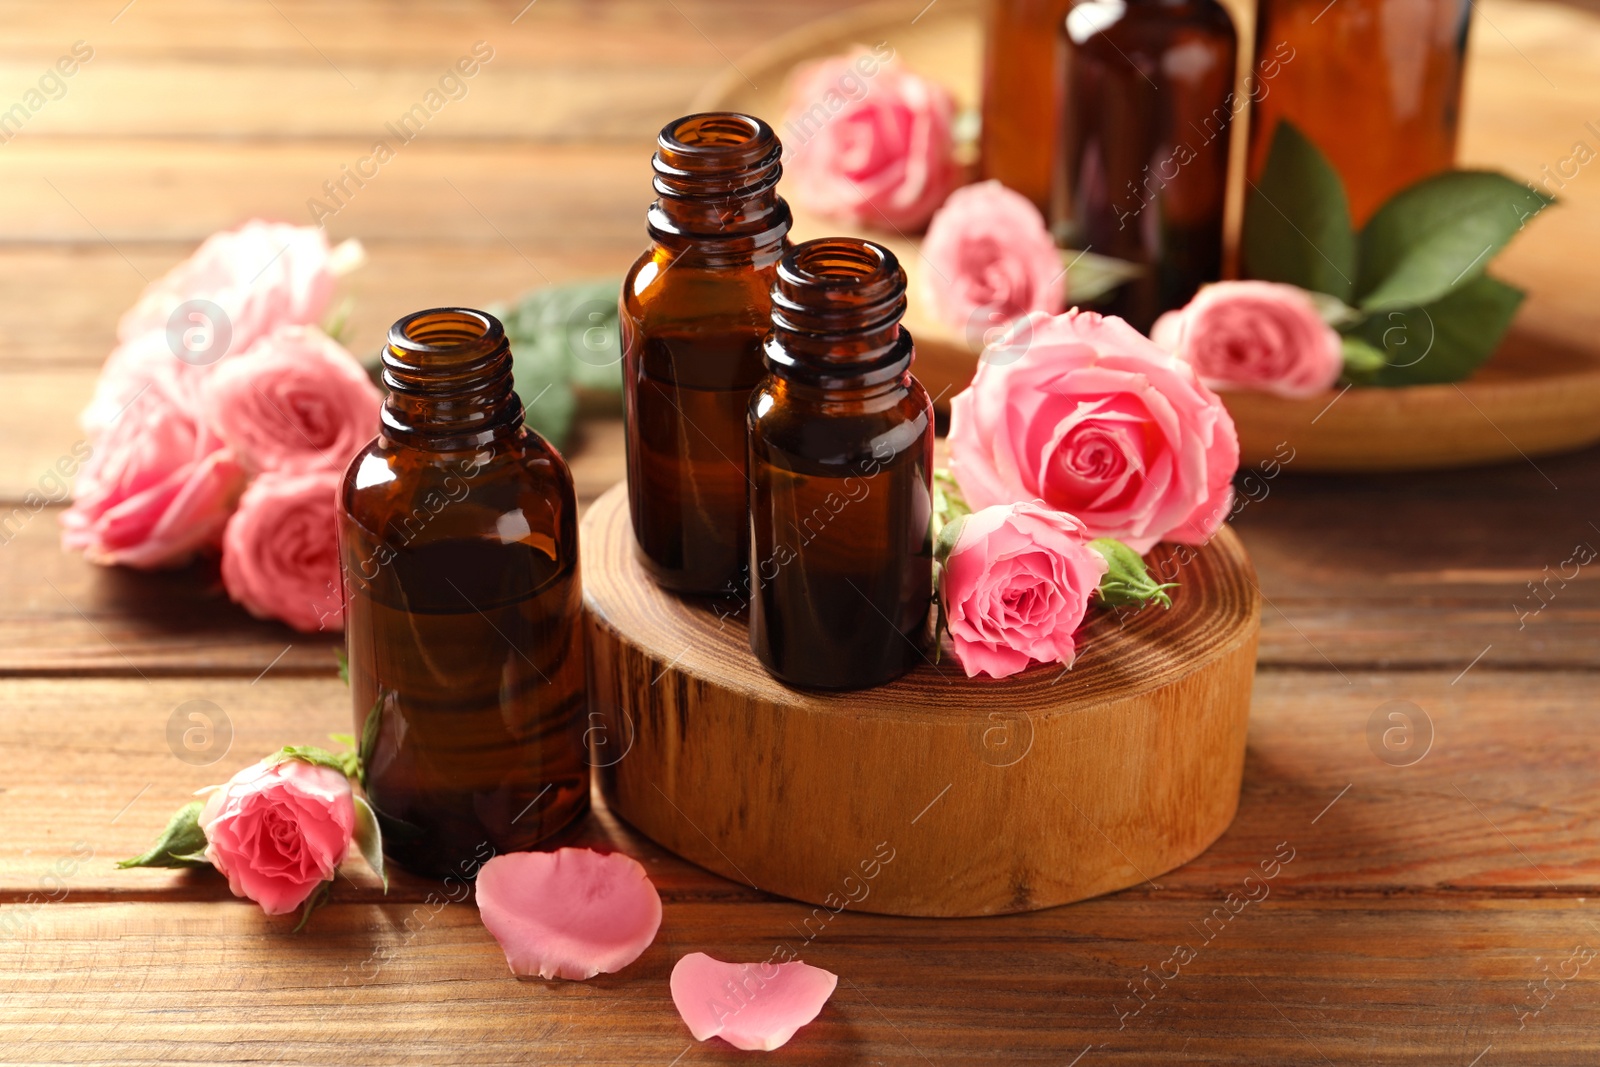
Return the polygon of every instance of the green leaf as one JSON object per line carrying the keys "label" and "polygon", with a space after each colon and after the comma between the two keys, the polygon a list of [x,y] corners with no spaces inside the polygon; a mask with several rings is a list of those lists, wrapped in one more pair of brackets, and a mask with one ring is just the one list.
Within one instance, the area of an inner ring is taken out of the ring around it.
{"label": "green leaf", "polygon": [[364,797],[355,796],[356,824],[354,832],[354,842],[364,859],[372,870],[379,875],[386,894],[388,886],[384,863],[381,832],[375,812]]}
{"label": "green leaf", "polygon": [[350,686],[349,664],[347,652],[344,647],[340,647],[335,650],[336,658],[338,665],[338,675],[341,681]]}
{"label": "green leaf", "polygon": [[1385,363],[1370,380],[1373,385],[1392,386],[1455,382],[1469,377],[1494,351],[1524,298],[1522,291],[1483,274],[1426,307],[1393,310],[1370,317],[1351,333],[1383,353]]}
{"label": "green leaf", "polygon": [[1292,123],[1281,119],[1271,141],[1267,162],[1258,182],[1253,183],[1248,197],[1241,241],[1245,271],[1248,277],[1293,284],[1309,290],[1330,294],[1349,304],[1352,299],[1357,268],[1356,239],[1342,182],[1324,155]]}
{"label": "green leaf", "polygon": [[355,749],[357,745],[356,737],[352,734],[338,733],[332,733],[328,735],[330,740],[337,744],[351,749]]}
{"label": "green leaf", "polygon": [[1384,352],[1361,337],[1352,335],[1342,337],[1341,344],[1344,364],[1343,377],[1354,383],[1369,383],[1387,364],[1388,358]]}
{"label": "green leaf", "polygon": [[1390,198],[1369,221],[1360,236],[1360,274],[1357,286],[1358,303],[1364,310],[1375,312],[1429,305],[1481,275],[1489,262],[1531,218],[1555,199],[1497,172],[1448,171],[1415,183]]}
{"label": "green leaf", "polygon": [[1171,600],[1167,590],[1177,587],[1177,583],[1156,583],[1150,576],[1141,556],[1123,542],[1109,538],[1098,538],[1089,542],[1089,546],[1106,559],[1109,568],[1102,578],[1096,594],[1099,603],[1107,607],[1142,606],[1154,602],[1170,608]]}
{"label": "green leaf", "polygon": [[1148,268],[1141,264],[1091,252],[1066,249],[1061,252],[1065,271],[1065,294],[1068,305],[1089,305],[1106,296],[1130,281],[1146,273]]}
{"label": "green leaf", "polygon": [[512,349],[516,390],[524,403],[527,424],[559,446],[570,430],[577,403],[574,388],[613,393],[621,390],[621,347],[617,305],[621,281],[610,280],[545,287],[529,292],[510,305],[491,309],[504,322]]}
{"label": "green leaf", "polygon": [[169,820],[161,835],[150,849],[139,856],[119,861],[117,866],[124,869],[141,867],[176,868],[207,866],[208,862],[203,855],[207,840],[197,821],[205,802],[196,800],[184,805]]}
{"label": "green leaf", "polygon": [[308,746],[286,746],[268,758],[272,764],[295,760],[336,770],[348,777],[356,777],[359,773],[359,758],[355,752],[343,753],[333,753],[320,747]]}

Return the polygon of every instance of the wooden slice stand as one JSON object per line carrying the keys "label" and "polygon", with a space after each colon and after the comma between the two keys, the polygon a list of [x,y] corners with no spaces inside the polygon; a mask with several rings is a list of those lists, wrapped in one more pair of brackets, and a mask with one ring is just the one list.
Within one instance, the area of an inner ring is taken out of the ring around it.
{"label": "wooden slice stand", "polygon": [[1200,854],[1228,827],[1238,804],[1259,619],[1254,573],[1239,540],[1226,528],[1204,549],[1159,547],[1150,559],[1181,582],[1172,607],[1116,616],[1100,610],[1080,633],[1076,667],[1038,666],[1007,680],[967,679],[948,653],[890,685],[858,693],[818,695],[788,689],[765,674],[748,648],[744,622],[657,589],[636,560],[624,485],[602,495],[584,519],[581,542],[589,646],[591,729],[601,787],[611,809],[664,847],[733,881],[819,905],[810,927],[842,908],[899,915],[970,916],[1038,909],[1090,897],[1154,878]]}

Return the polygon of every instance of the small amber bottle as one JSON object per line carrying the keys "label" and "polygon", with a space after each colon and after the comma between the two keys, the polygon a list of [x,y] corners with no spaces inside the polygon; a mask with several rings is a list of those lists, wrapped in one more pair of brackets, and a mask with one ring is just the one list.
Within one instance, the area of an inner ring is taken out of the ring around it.
{"label": "small amber bottle", "polygon": [[1288,118],[1328,156],[1343,180],[1354,225],[1359,227],[1393,194],[1415,182],[1454,166],[1471,0],[1300,0],[1260,0],[1255,31],[1258,86],[1252,94],[1249,173],[1253,180],[1263,170],[1277,123]]}
{"label": "small amber bottle", "polygon": [[1101,310],[1119,315],[1146,332],[1162,312],[1184,305],[1201,285],[1221,277],[1229,149],[1234,116],[1244,107],[1235,96],[1236,32],[1227,12],[1214,0],[1084,0],[1071,10],[1059,31],[1064,53],[1063,85],[1066,97],[1061,135],[1060,189],[1055,200],[1054,230],[1066,245],[1133,262],[1144,268],[1143,275],[1121,287]]}
{"label": "small amber bottle", "polygon": [[752,389],[765,373],[760,346],[769,326],[770,288],[791,222],[791,212],[776,190],[781,171],[781,145],[770,127],[759,119],[733,113],[706,113],[681,118],[662,129],[653,161],[656,199],[647,216],[652,245],[626,275],[619,304],[624,361],[627,475],[632,522],[641,561],[661,586],[682,593],[727,594],[742,585],[746,540],[745,413]]}
{"label": "small amber bottle", "polygon": [[340,531],[349,673],[368,796],[379,817],[386,853],[401,866],[426,876],[470,876],[493,854],[529,849],[575,821],[589,806],[589,776],[581,745],[585,684],[575,500],[572,478],[560,454],[524,424],[523,405],[513,390],[511,353],[500,322],[483,311],[436,308],[411,314],[391,326],[382,360],[386,397],[378,437],[353,459],[342,482]]}
{"label": "small amber bottle", "polygon": [[769,373],[752,396],[749,408],[751,647],[767,670],[787,685],[821,689],[860,689],[891,681],[925,659],[932,591],[931,476],[934,417],[929,395],[908,370],[914,355],[913,339],[899,324],[905,308],[906,276],[889,250],[868,241],[830,237],[797,245],[782,258],[773,292],[772,331],[764,349]]}

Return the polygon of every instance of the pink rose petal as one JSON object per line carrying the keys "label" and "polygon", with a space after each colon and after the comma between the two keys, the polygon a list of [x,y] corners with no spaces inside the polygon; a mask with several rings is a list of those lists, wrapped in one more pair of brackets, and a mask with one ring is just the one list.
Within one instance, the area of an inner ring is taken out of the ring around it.
{"label": "pink rose petal", "polygon": [[801,963],[727,963],[698,952],[683,956],[674,967],[669,983],[674,1004],[695,1039],[702,1042],[716,1035],[739,1049],[771,1051],[784,1045],[799,1028],[814,1020],[836,987],[837,976],[826,970]]}
{"label": "pink rose petal", "polygon": [[660,896],[637,860],[619,853],[605,854],[582,848],[564,848],[551,852],[509,853],[491,858],[477,874],[476,895],[482,921],[502,947],[513,974],[585,980],[599,973],[612,973],[630,964],[653,942],[662,918]]}

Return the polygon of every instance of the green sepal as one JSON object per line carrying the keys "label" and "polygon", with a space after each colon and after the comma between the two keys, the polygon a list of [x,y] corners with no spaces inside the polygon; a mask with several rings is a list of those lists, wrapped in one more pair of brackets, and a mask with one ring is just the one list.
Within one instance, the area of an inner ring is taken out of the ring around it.
{"label": "green sepal", "polygon": [[1177,587],[1177,583],[1156,583],[1150,575],[1141,556],[1124,543],[1110,538],[1099,538],[1089,542],[1089,546],[1107,560],[1108,570],[1102,578],[1096,594],[1099,604],[1110,607],[1134,606],[1141,607],[1152,602],[1159,603],[1164,607],[1171,607],[1171,597],[1166,591]]}
{"label": "green sepal", "polygon": [[306,899],[302,906],[300,921],[293,929],[293,933],[299,933],[305,928],[314,910],[328,899],[334,881],[330,879],[319,884]]}
{"label": "green sepal", "polygon": [[953,551],[959,539],[963,527],[968,518],[965,514],[952,520],[941,524],[933,547],[934,559],[937,565],[943,566]]}
{"label": "green sepal", "polygon": [[268,762],[273,765],[290,760],[296,760],[316,766],[326,767],[340,772],[348,778],[357,778],[360,774],[360,762],[357,753],[353,752],[335,754],[317,746],[285,746],[268,758]]}
{"label": "green sepal", "polygon": [[328,736],[330,741],[348,748],[355,749],[357,744],[356,739],[353,734],[335,733],[330,733]]}
{"label": "green sepal", "polygon": [[197,800],[184,805],[172,816],[155,844],[146,852],[136,857],[119,861],[116,866],[123,869],[142,867],[167,868],[184,868],[210,865],[203,854],[207,841],[197,821],[205,803]]}
{"label": "green sepal", "polygon": [[380,691],[378,698],[364,719],[360,740],[357,747],[358,761],[358,769],[357,778],[364,790],[366,784],[365,774],[376,748],[381,720],[381,712],[386,696]]}
{"label": "green sepal", "polygon": [[350,686],[349,662],[347,653],[344,647],[340,647],[335,649],[335,654],[338,666],[338,675],[341,681]]}
{"label": "green sepal", "polygon": [[387,894],[388,884],[384,864],[381,830],[374,810],[365,798],[358,795],[353,797],[356,815],[353,840],[368,866],[378,875]]}

